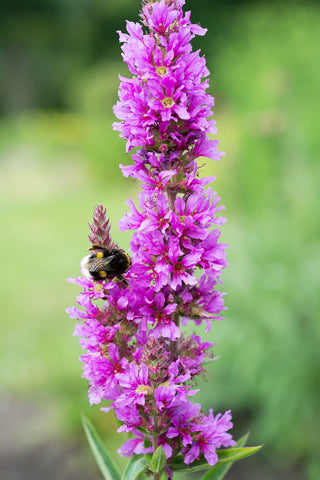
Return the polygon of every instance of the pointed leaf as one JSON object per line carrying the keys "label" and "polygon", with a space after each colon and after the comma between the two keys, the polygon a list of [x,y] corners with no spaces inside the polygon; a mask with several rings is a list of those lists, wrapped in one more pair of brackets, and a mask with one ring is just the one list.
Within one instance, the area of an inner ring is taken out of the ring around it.
{"label": "pointed leaf", "polygon": [[166,464],[166,456],[164,450],[162,446],[159,446],[154,453],[152,457],[149,465],[149,469],[153,472],[158,473],[163,469]]}
{"label": "pointed leaf", "polygon": [[148,466],[144,455],[135,455],[128,463],[123,473],[122,478],[121,480],[136,480],[140,474],[144,472],[147,468]]}
{"label": "pointed leaf", "polygon": [[169,466],[175,471],[198,471],[210,468],[211,470],[216,468],[221,465],[234,462],[241,459],[251,455],[255,453],[262,448],[262,445],[255,447],[237,448],[233,448],[221,450],[217,450],[218,457],[219,459],[216,465],[212,467],[207,463],[205,459],[201,459],[194,462],[188,467],[184,462],[177,458],[175,459],[175,463]]}
{"label": "pointed leaf", "polygon": [[82,414],[82,423],[90,446],[98,465],[105,480],[120,480],[120,474],[118,470],[106,449],[93,424]]}
{"label": "pointed leaf", "polygon": [[147,448],[152,447],[152,443],[147,436],[144,436],[144,448]]}
{"label": "pointed leaf", "polygon": [[263,446],[264,445],[261,445],[253,447],[236,448],[232,448],[224,450],[217,450],[217,452],[219,459],[218,463],[223,464],[233,462],[247,457],[255,453],[260,450]]}
{"label": "pointed leaf", "polygon": [[241,437],[240,438],[237,442],[237,447],[244,447],[247,441],[250,434],[249,430],[246,434]]}

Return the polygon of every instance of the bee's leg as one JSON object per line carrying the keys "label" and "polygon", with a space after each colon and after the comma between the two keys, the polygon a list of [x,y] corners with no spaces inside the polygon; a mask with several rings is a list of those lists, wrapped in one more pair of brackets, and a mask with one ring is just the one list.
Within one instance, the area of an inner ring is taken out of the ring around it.
{"label": "bee's leg", "polygon": [[105,251],[105,248],[97,244],[92,244],[92,246],[87,250],[100,250]]}
{"label": "bee's leg", "polygon": [[127,281],[121,274],[117,274],[116,276],[115,274],[115,278],[125,286],[127,287],[129,285]]}

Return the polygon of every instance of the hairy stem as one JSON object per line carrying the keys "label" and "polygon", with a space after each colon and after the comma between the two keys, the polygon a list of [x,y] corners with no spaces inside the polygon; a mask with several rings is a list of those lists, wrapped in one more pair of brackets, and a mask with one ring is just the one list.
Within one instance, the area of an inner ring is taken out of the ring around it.
{"label": "hairy stem", "polygon": [[169,208],[172,210],[174,210],[174,205],[177,194],[176,190],[174,189],[167,188],[166,191],[168,199],[169,204]]}
{"label": "hairy stem", "polygon": [[[180,338],[179,338],[175,341],[170,340],[169,346],[170,350],[176,359],[179,355],[180,347]],[[174,321],[177,326],[179,327],[180,322],[180,318],[179,314],[175,312],[173,318]]]}
{"label": "hairy stem", "polygon": [[[175,189],[167,188],[166,190],[167,198],[168,196],[169,208],[174,211],[174,204],[177,196],[177,192]],[[170,350],[176,358],[178,357],[179,353],[179,340],[175,341],[170,340]],[[179,314],[175,314],[174,317],[174,322],[175,322],[178,327],[179,325],[180,319]]]}

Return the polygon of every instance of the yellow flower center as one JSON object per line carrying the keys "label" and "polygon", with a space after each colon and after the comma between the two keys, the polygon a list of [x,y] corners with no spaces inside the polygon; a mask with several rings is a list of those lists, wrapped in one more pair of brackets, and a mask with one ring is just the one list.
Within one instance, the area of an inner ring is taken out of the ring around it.
{"label": "yellow flower center", "polygon": [[156,69],[156,73],[160,76],[162,77],[166,75],[168,70],[167,69],[165,66],[160,66]]}
{"label": "yellow flower center", "polygon": [[152,388],[146,385],[140,385],[136,388],[135,392],[139,394],[145,394],[152,393]]}
{"label": "yellow flower center", "polygon": [[170,97],[165,97],[162,101],[162,105],[166,108],[170,108],[175,104],[174,100]]}
{"label": "yellow flower center", "polygon": [[102,290],[103,292],[104,286],[100,283],[95,283],[94,288],[94,292],[96,293],[100,293]]}

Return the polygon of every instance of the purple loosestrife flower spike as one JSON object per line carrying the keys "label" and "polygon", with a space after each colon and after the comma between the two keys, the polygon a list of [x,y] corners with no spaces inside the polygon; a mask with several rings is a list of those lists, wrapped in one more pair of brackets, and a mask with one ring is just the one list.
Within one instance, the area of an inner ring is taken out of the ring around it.
{"label": "purple loosestrife flower spike", "polygon": [[111,241],[110,232],[110,228],[109,220],[106,216],[106,209],[104,209],[102,205],[98,205],[95,209],[93,215],[93,222],[89,225],[91,232],[88,236],[91,245],[99,245],[106,248],[113,247],[117,246]]}
{"label": "purple loosestrife flower spike", "polygon": [[[142,23],[127,22],[127,33],[120,33],[124,61],[128,64],[132,78],[120,77],[119,100],[113,110],[120,121],[113,126],[127,142],[127,152],[134,147],[140,148],[132,155],[134,165],[122,166],[123,174],[137,179],[141,185],[138,205],[128,200],[129,211],[119,223],[120,230],[132,230],[131,249],[131,268],[126,274],[126,285],[106,278],[96,281],[79,277],[69,280],[78,284],[83,289],[77,300],[80,308],[71,307],[67,310],[71,317],[81,319],[74,332],[86,352],[82,357],[84,376],[89,381],[89,398],[91,403],[107,403],[101,410],[113,410],[121,424],[119,432],[130,432],[134,436],[118,451],[122,455],[149,453],[162,446],[167,457],[166,471],[170,480],[175,457],[180,453],[188,466],[203,455],[211,466],[218,461],[216,449],[236,445],[228,431],[232,427],[230,411],[214,416],[212,410],[206,416],[199,405],[189,399],[198,392],[191,385],[197,375],[206,373],[202,362],[214,357],[210,350],[214,343],[202,341],[198,335],[185,335],[180,325],[205,323],[207,333],[213,321],[222,319],[221,313],[225,309],[223,295],[217,288],[222,271],[227,265],[225,250],[227,246],[220,242],[220,227],[225,221],[220,215],[219,196],[208,186],[216,177],[199,178],[198,156],[206,156],[218,160],[223,154],[217,150],[218,141],[208,137],[208,133],[216,133],[212,112],[214,101],[207,91],[209,74],[204,57],[192,50],[191,41],[196,35],[204,35],[206,30],[190,22],[190,12],[183,13],[184,0],[144,1],[141,16]],[[114,246],[110,236],[110,226],[104,209],[100,204],[95,211],[89,241],[107,248]]]}

